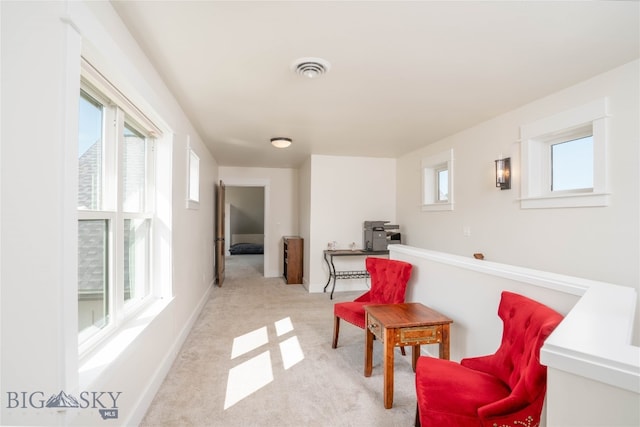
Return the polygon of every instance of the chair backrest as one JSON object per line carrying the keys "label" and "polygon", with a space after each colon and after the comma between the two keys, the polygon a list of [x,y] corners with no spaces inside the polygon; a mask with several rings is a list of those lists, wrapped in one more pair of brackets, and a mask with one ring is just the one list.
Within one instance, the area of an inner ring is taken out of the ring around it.
{"label": "chair backrest", "polygon": [[533,400],[540,392],[546,388],[546,367],[540,364],[539,356],[541,348],[545,340],[562,320],[563,316],[545,305],[518,294],[503,291],[498,313],[503,322],[503,333],[501,345],[492,359],[493,374],[510,386],[512,393]]}
{"label": "chair backrest", "polygon": [[405,300],[405,295],[407,283],[411,275],[412,265],[402,261],[370,257],[366,259],[366,268],[370,275],[371,281],[371,287],[369,293],[369,301],[373,303],[388,304],[403,303]]}

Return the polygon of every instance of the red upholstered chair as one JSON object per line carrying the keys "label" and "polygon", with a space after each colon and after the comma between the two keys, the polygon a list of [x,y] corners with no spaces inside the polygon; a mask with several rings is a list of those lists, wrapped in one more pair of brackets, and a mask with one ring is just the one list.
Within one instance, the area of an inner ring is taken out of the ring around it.
{"label": "red upholstered chair", "polygon": [[389,304],[404,303],[406,286],[411,274],[412,265],[402,261],[370,257],[365,260],[367,270],[370,276],[370,290],[351,302],[342,302],[334,304],[334,330],[332,348],[337,348],[340,322],[340,318],[360,328],[365,329],[365,318],[364,305],[371,304]]}
{"label": "red upholstered chair", "polygon": [[539,425],[546,389],[546,367],[539,363],[540,346],[564,317],[548,307],[523,296],[505,291],[502,295],[498,313],[503,322],[502,342],[495,354],[478,357],[462,359],[460,363],[423,356],[418,359],[415,376],[417,400],[416,426],[430,427],[449,426],[464,427],[488,426],[513,427],[518,426],[533,427]]}

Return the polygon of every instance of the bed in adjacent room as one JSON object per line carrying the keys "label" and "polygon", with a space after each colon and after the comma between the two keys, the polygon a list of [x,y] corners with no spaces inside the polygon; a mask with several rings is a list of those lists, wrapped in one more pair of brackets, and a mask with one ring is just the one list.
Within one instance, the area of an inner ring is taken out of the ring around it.
{"label": "bed in adjacent room", "polygon": [[230,255],[253,254],[264,254],[264,234],[231,234],[231,244],[229,249]]}

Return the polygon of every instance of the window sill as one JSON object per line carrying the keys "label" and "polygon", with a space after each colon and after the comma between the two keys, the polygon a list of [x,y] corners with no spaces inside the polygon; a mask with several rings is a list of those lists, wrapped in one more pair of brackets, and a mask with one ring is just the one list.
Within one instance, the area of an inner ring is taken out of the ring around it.
{"label": "window sill", "polygon": [[114,334],[103,342],[86,356],[81,358],[79,366],[79,384],[82,389],[86,389],[107,371],[107,370],[129,346],[155,319],[160,314],[169,306],[173,298],[164,298],[155,300],[115,331]]}
{"label": "window sill", "polygon": [[186,201],[186,207],[187,209],[198,210],[200,205],[201,204],[197,201],[195,201],[190,199]]}
{"label": "window sill", "polygon": [[453,211],[453,203],[440,203],[434,204],[436,203],[432,204],[426,204],[421,206],[421,210],[424,211]]}
{"label": "window sill", "polygon": [[594,207],[609,206],[609,201],[610,193],[576,193],[572,194],[553,195],[536,197],[529,197],[520,199],[522,209],[557,208],[590,207]]}

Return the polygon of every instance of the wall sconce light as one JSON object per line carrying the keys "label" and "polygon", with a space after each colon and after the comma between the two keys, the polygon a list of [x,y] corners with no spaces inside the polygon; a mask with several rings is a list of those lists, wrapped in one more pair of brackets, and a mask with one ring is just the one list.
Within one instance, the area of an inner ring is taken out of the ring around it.
{"label": "wall sconce light", "polygon": [[275,138],[271,138],[271,143],[274,147],[281,148],[286,148],[290,146],[292,142],[292,139],[288,138],[281,137],[277,137]]}
{"label": "wall sconce light", "polygon": [[501,190],[510,189],[510,178],[511,173],[510,162],[510,158],[503,158],[495,161],[496,169],[496,187],[499,187]]}

